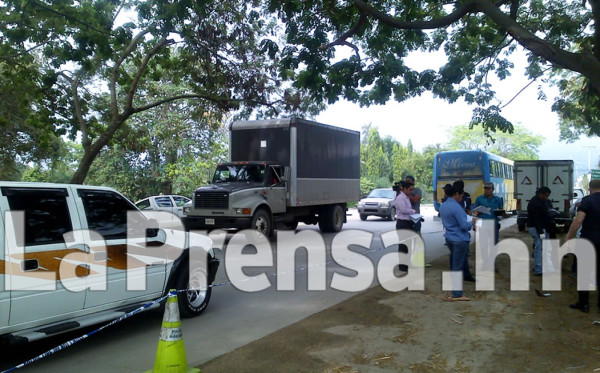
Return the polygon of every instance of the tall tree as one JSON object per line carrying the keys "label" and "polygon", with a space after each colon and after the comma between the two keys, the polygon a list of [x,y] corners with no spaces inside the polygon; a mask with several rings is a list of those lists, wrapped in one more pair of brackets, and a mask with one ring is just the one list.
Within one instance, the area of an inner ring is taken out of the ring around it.
{"label": "tall tree", "polygon": [[538,159],[538,150],[543,141],[543,137],[532,133],[522,126],[516,125],[512,133],[495,133],[491,139],[486,133],[484,129],[480,127],[475,127],[470,129],[468,125],[452,127],[448,132],[449,139],[446,146],[449,150],[474,149],[482,149],[513,160],[517,160]]}
{"label": "tall tree", "polygon": [[[8,64],[34,56],[39,59],[40,70],[33,76],[39,90],[47,93],[35,111],[45,113],[58,134],[66,133],[72,139],[80,138],[84,150],[81,160],[71,182],[83,183],[93,161],[133,116],[164,104],[183,99],[192,99],[190,106],[200,105],[222,113],[233,111],[244,117],[257,109],[261,115],[271,115],[285,111],[292,113],[308,109],[306,101],[293,91],[280,86],[279,75],[287,76],[287,71],[278,69],[279,48],[273,32],[276,22],[266,13],[261,13],[258,2],[236,0],[223,2],[186,0],[175,2],[160,0],[141,1],[85,0],[74,2],[54,1],[50,2],[5,0],[0,3],[0,59]],[[167,80],[186,88],[156,100],[150,100],[147,94],[149,86]],[[128,8],[138,19],[125,24],[118,20],[120,14]]]}
{"label": "tall tree", "polygon": [[[475,105],[472,123],[481,125],[488,131],[499,130],[511,132],[514,126],[502,116],[502,109],[511,102],[499,102],[488,78],[493,73],[501,80],[510,75],[513,67],[511,55],[519,44],[528,53],[528,65],[524,73],[531,83],[547,80],[556,84],[560,92],[553,108],[561,116],[565,130],[600,135],[600,0],[459,0],[453,1],[355,0],[344,2],[313,0],[271,0],[271,9],[278,12],[285,23],[288,46],[282,64],[289,68],[303,67],[295,86],[311,91],[316,99],[332,103],[342,97],[362,105],[383,104],[392,99],[403,101],[427,91],[450,102],[460,99]],[[437,70],[412,68],[403,59],[412,51],[442,51],[447,55],[447,62]],[[340,59],[334,52],[335,48],[350,48],[351,56]],[[540,98],[546,97],[540,87]]]}

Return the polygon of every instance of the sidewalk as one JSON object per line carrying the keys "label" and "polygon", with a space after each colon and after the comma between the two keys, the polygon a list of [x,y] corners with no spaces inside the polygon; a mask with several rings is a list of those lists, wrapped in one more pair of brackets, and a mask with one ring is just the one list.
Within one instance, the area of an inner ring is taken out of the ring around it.
{"label": "sidewalk", "polygon": [[[473,299],[469,302],[445,302],[440,272],[448,270],[448,257],[444,256],[433,262],[431,267],[426,268],[426,291],[390,293],[378,285],[341,303],[206,363],[200,366],[203,372],[397,372],[498,372],[502,371],[587,372],[600,371],[600,325],[594,325],[593,321],[600,320],[595,295],[591,296],[591,312],[587,314],[569,309],[568,305],[576,300],[575,279],[568,277],[570,260],[563,263],[563,290],[548,297],[539,297],[534,289],[541,289],[542,278],[530,277],[530,291],[510,292],[509,261],[505,256],[498,259],[499,273],[496,278],[496,290],[492,292],[475,292],[475,284],[465,283],[465,294]],[[531,246],[531,237],[525,232],[518,232],[515,225],[501,231],[501,238],[519,238]]]}

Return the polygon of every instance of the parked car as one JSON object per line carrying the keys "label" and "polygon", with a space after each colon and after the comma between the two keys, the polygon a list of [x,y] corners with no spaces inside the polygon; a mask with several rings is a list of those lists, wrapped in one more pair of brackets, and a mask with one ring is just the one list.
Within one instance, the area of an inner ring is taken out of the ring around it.
{"label": "parked car", "polygon": [[166,211],[178,215],[179,217],[183,217],[183,207],[186,203],[191,201],[190,198],[178,195],[160,195],[156,196],[152,196],[141,200],[134,204],[141,210],[149,210]]}
{"label": "parked car", "polygon": [[361,220],[366,220],[368,216],[374,215],[385,218],[389,220],[395,220],[396,216],[396,210],[394,206],[394,201],[396,197],[396,192],[391,189],[393,188],[378,188],[372,190],[367,196],[359,201],[358,206],[358,210]]}
{"label": "parked car", "polygon": [[[64,184],[12,182],[0,181],[0,303],[0,344],[24,343],[95,324],[113,320],[138,307],[164,295],[171,289],[188,290],[188,283],[200,285],[178,295],[180,313],[184,316],[195,316],[203,312],[209,303],[212,288],[202,286],[213,282],[219,263],[214,254],[212,240],[206,236],[181,230],[156,229],[156,223],[149,219],[126,198],[112,188]],[[189,261],[199,259],[208,262],[189,265]]]}

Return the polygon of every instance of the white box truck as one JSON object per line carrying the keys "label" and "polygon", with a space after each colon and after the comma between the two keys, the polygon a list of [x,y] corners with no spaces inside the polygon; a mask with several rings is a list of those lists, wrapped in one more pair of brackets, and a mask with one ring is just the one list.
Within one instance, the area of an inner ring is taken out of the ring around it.
{"label": "white box truck", "polygon": [[538,189],[543,186],[550,188],[551,192],[550,199],[553,209],[558,211],[559,213],[555,218],[556,223],[564,225],[564,229],[568,229],[572,221],[569,211],[574,194],[574,181],[573,177],[574,163],[572,160],[523,160],[514,162],[515,198],[517,202],[517,223],[519,231],[525,231],[527,220],[527,205]]}
{"label": "white box truck", "polygon": [[272,235],[274,227],[295,229],[299,222],[318,225],[322,232],[338,232],[346,220],[347,203],[360,200],[360,136],[359,132],[296,118],[285,119],[233,122],[230,128],[230,162],[222,163],[217,166],[211,185],[200,187],[194,193],[192,202],[184,207],[184,222],[187,229],[237,228],[242,229],[252,228],[268,236]]}

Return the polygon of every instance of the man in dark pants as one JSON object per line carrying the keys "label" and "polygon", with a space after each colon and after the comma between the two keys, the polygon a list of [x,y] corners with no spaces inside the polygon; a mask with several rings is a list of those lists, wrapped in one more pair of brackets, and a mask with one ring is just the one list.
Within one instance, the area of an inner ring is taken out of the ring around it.
{"label": "man in dark pants", "polygon": [[552,223],[547,202],[552,190],[544,186],[537,190],[536,194],[529,202],[527,208],[527,225],[530,233],[534,241],[534,275],[538,276],[542,276],[542,241],[541,237],[544,233],[544,229],[548,230]]}
{"label": "man in dark pants", "polygon": [[[589,184],[590,194],[582,199],[581,204],[577,210],[577,214],[566,236],[566,241],[575,237],[579,228],[581,227],[581,233],[580,237],[588,240],[593,244],[596,254],[596,287],[600,286],[600,194],[600,180],[591,180]],[[578,309],[585,313],[589,313],[589,291],[578,291],[578,301],[569,307],[573,309]],[[598,300],[599,311],[600,313],[600,296]]]}

